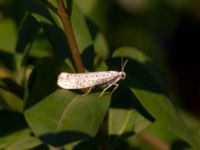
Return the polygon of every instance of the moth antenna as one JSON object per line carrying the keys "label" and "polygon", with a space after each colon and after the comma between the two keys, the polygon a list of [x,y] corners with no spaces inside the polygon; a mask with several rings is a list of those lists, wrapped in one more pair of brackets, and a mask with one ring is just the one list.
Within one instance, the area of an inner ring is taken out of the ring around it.
{"label": "moth antenna", "polygon": [[121,57],[121,68],[123,68],[123,57]]}
{"label": "moth antenna", "polygon": [[125,59],[127,60],[123,63],[125,64],[122,64],[122,68],[121,71],[124,72],[124,69],[128,61],[128,59]]}

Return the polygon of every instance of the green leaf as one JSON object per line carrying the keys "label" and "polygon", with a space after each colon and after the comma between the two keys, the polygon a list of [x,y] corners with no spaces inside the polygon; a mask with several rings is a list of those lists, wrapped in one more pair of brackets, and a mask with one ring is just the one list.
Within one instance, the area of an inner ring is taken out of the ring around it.
{"label": "green leaf", "polygon": [[10,78],[0,78],[0,88],[4,89],[5,90],[9,91],[15,94],[20,98],[23,99],[24,95],[24,88],[19,85],[13,80]]}
{"label": "green leaf", "polygon": [[94,45],[95,51],[99,57],[105,58],[104,59],[108,57],[109,53],[109,47],[107,42],[103,34],[104,33],[98,32],[95,37],[94,41]]}
{"label": "green leaf", "polygon": [[30,75],[30,76],[26,90],[25,95],[25,109],[32,106],[33,105],[47,96],[56,90],[58,86],[56,85],[57,81],[57,77],[60,72],[65,71],[71,72],[71,71],[67,65],[61,60],[58,59],[42,58],[35,67]]}
{"label": "green leaf", "polygon": [[[47,3],[35,2],[32,4],[36,6],[34,7],[28,8],[34,13],[32,13],[35,18],[36,18],[38,22],[40,22],[43,26],[44,31],[47,36],[47,37],[56,50],[58,52],[62,50],[67,52],[64,52],[69,55],[69,49],[65,35],[63,30],[63,26],[57,14],[57,8],[52,5],[53,4],[46,2]],[[73,28],[73,30],[78,47],[80,53],[83,53],[83,51],[87,50],[91,52],[93,49],[90,48],[92,44],[92,40],[85,19],[83,15],[75,4],[73,4],[72,9],[71,21]],[[61,48],[62,44],[63,45],[65,46]],[[64,55],[59,55],[62,56]]]}
{"label": "green leaf", "polygon": [[38,103],[31,107],[25,111],[25,116],[28,123],[32,129],[34,133],[46,142],[55,145],[61,145],[78,140],[88,139],[95,136],[99,128],[102,123],[106,113],[108,110],[110,102],[110,96],[108,95],[99,98],[99,93],[95,94],[90,94],[86,96],[76,94],[63,89],[55,92]]}
{"label": "green leaf", "polygon": [[23,103],[22,99],[19,98],[19,97],[12,93],[6,90],[2,89],[0,91],[0,111],[1,109],[6,110],[10,110],[20,112],[24,111],[23,110]]}
{"label": "green leaf", "polygon": [[80,53],[81,53],[93,44],[91,36],[87,25],[84,17],[82,13],[78,7],[74,4],[73,3],[72,14],[71,19],[74,32],[76,41],[77,41],[78,46]]}
{"label": "green leaf", "polygon": [[95,57],[95,70],[102,70],[101,68],[104,64],[105,66],[105,61],[108,57],[109,53],[109,47],[107,42],[103,34],[99,31],[96,32],[99,32],[95,34],[94,41],[94,47],[96,56]]}
{"label": "green leaf", "polygon": [[74,4],[75,2],[80,8],[83,13],[99,27],[105,31],[108,21],[106,16],[110,13],[110,9],[113,5],[114,3],[113,1],[103,0],[99,1],[91,0],[83,0],[85,1],[78,0],[74,0]]}
{"label": "green leaf", "polygon": [[16,52],[21,53],[23,53],[27,48],[28,47],[31,45],[32,45],[34,39],[40,28],[40,25],[38,23],[36,19],[29,14],[27,14],[24,18],[23,22],[20,28],[18,42],[17,40]]}
{"label": "green leaf", "polygon": [[93,140],[87,140],[79,142],[75,142],[65,145],[64,148],[66,150],[73,150],[71,149],[76,150],[100,150],[100,146],[99,146],[98,142],[92,139]]}
{"label": "green leaf", "polygon": [[[28,57],[33,43],[35,37],[38,33],[40,28],[40,26],[37,21],[37,20],[32,17],[31,15],[27,14],[24,19],[20,29],[19,36],[16,47],[16,50],[17,54],[15,56],[16,61],[16,65],[18,69],[23,65],[27,64]],[[20,54],[18,53],[22,53],[23,55]]]}
{"label": "green leaf", "polygon": [[[120,47],[122,48],[118,48],[113,54],[113,57],[124,57],[131,58],[132,63],[131,64],[133,69],[131,69],[127,70],[132,72],[130,73],[135,75],[133,76],[137,76],[145,85],[146,83],[146,89],[147,87],[152,90],[157,90],[161,92],[166,93],[168,92],[168,89],[166,83],[158,69],[156,67],[151,61],[148,57],[138,50],[134,48],[130,47]],[[130,64],[130,62],[127,63]]]}
{"label": "green leaf", "polygon": [[34,15],[35,18],[38,22],[43,21],[44,23],[57,25],[59,24],[58,21],[58,17],[56,13],[56,8],[55,4],[56,6],[55,0],[51,1],[52,2],[46,1],[39,1],[31,0],[33,1],[29,1],[27,5],[27,9],[30,13]]}
{"label": "green leaf", "polygon": [[[29,16],[31,16],[36,23],[40,26],[42,30],[49,42],[52,46],[54,48],[53,51],[50,51],[55,56],[59,56],[57,57],[65,58],[67,55],[69,58],[69,50],[67,42],[63,31],[61,27],[60,28],[61,24],[58,15],[56,14],[56,10],[55,6],[51,3],[46,1],[29,1],[32,3],[29,3],[27,8],[29,11]],[[42,46],[41,45],[40,51],[44,51]],[[32,31],[28,31],[26,32],[31,34]],[[52,50],[52,48],[48,48],[48,50],[50,49]]]}
{"label": "green leaf", "polygon": [[155,70],[155,67],[152,67],[150,60],[143,54],[135,49],[124,47],[116,51],[113,56],[120,56],[127,57],[129,61],[125,69],[127,76],[125,81],[127,85],[135,95],[140,102],[145,108],[156,120],[158,122],[163,125],[163,130],[167,130],[179,137],[187,142],[195,148],[199,147],[200,144],[197,139],[197,135],[193,134],[184,123],[178,114],[171,101],[167,94],[166,88],[163,80],[159,72]]}
{"label": "green leaf", "polygon": [[8,52],[13,54],[15,49],[17,38],[16,26],[15,25],[13,21],[14,20],[9,19],[5,19],[0,21],[0,50],[3,50],[4,52]]}
{"label": "green leaf", "polygon": [[67,2],[67,9],[70,14],[72,12],[73,0],[66,0]]}
{"label": "green leaf", "polygon": [[[155,117],[156,121],[160,123],[163,127],[163,131],[165,129],[167,129],[172,133],[180,138],[184,140],[190,144],[195,147],[199,147],[197,146],[200,145],[196,137],[185,124],[177,113],[169,98],[169,97],[166,96],[158,93],[155,93],[140,89],[132,88],[132,90],[138,99],[144,106],[149,112],[151,114]],[[134,79],[131,81],[135,82],[137,82],[137,80],[134,81]]]}
{"label": "green leaf", "polygon": [[40,57],[42,56],[46,56],[47,54],[47,50],[52,49],[52,48],[44,35],[40,32],[41,26],[36,18],[33,17],[32,14],[28,13],[26,13],[20,27],[19,36],[17,43],[16,50],[16,52],[24,54],[24,60],[27,60],[27,57],[34,56]]}
{"label": "green leaf", "polygon": [[51,44],[53,47],[54,48],[52,52],[53,52],[54,56],[57,56],[63,59],[67,58],[65,57],[69,57],[71,56],[68,45],[66,39],[66,38],[62,29],[57,26],[50,24],[46,24],[48,23],[41,22],[42,27],[46,36],[48,40]]}
{"label": "green leaf", "polygon": [[20,130],[26,127],[26,123],[22,115],[23,114],[17,113],[19,112],[14,112],[5,110],[1,110],[0,113],[0,123],[1,121],[0,128],[0,136],[6,135],[15,131]]}
{"label": "green leaf", "polygon": [[112,99],[111,108],[109,109],[108,126],[110,139],[110,143],[109,145],[110,149],[115,149],[115,147],[130,136],[137,133],[141,131],[149,125],[150,125],[152,120],[154,120],[143,107],[129,89],[122,84],[120,84],[119,88],[115,92],[112,97]]}
{"label": "green leaf", "polygon": [[0,139],[0,149],[11,150],[25,150],[35,148],[35,147],[40,145],[41,143],[41,141],[35,137],[31,135],[31,133],[30,129],[25,128],[16,132],[14,132],[5,136],[1,136]]}

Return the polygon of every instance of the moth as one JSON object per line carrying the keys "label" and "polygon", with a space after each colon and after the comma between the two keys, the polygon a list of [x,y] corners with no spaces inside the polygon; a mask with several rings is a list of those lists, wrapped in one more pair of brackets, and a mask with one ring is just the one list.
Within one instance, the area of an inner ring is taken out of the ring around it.
{"label": "moth", "polygon": [[100,96],[101,97],[105,92],[107,90],[111,87],[114,86],[113,90],[112,90],[111,94],[116,90],[119,85],[116,83],[120,80],[122,80],[126,78],[126,74],[124,71],[124,69],[128,61],[127,59],[124,63],[124,65],[122,61],[121,67],[121,71],[105,71],[95,72],[77,73],[71,73],[61,72],[58,76],[57,85],[62,88],[65,89],[80,89],[89,88],[87,92],[83,95],[86,95],[91,91],[94,86],[98,86],[100,85],[105,86],[105,87],[101,93]]}

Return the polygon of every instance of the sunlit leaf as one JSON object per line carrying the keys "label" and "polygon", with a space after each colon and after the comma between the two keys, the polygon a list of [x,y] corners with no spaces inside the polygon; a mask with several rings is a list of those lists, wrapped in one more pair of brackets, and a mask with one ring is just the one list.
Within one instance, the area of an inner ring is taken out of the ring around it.
{"label": "sunlit leaf", "polygon": [[40,102],[31,107],[25,111],[25,115],[26,119],[34,132],[39,137],[46,142],[55,145],[61,145],[78,140],[87,139],[95,136],[101,124],[108,109],[110,103],[109,96],[104,96],[99,99],[99,93],[95,94],[90,94],[86,96],[78,95],[74,93],[64,90],[58,90],[49,96],[45,98]]}
{"label": "sunlit leaf", "polygon": [[91,45],[92,43],[91,35],[90,34],[84,17],[79,8],[75,5],[73,5],[72,14],[72,23],[74,31],[75,36],[79,49],[80,53],[81,53]]}

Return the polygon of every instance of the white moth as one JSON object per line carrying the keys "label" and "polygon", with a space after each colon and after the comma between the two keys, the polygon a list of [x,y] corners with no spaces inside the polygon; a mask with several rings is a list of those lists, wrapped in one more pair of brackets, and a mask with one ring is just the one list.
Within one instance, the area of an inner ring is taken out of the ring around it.
{"label": "white moth", "polygon": [[100,98],[104,93],[104,92],[112,86],[115,86],[112,91],[111,94],[116,90],[119,85],[117,83],[118,81],[126,78],[126,74],[124,71],[125,66],[127,62],[127,59],[123,65],[122,63],[122,67],[121,71],[104,71],[96,72],[78,73],[71,73],[61,72],[58,76],[57,85],[62,88],[67,89],[78,89],[89,88],[89,89],[85,94],[85,95],[89,93],[94,86],[100,85],[104,85],[105,87],[101,94],[100,93]]}

